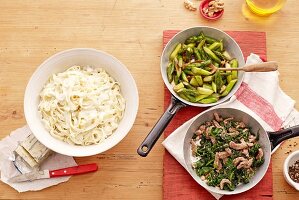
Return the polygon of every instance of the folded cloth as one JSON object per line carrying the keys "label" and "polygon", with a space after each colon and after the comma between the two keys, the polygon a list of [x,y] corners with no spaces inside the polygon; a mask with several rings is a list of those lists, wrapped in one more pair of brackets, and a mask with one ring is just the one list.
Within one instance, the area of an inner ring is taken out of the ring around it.
{"label": "folded cloth", "polygon": [[[216,106],[217,107],[235,108],[243,111],[249,114],[259,121],[260,124],[268,131],[276,131],[283,127],[288,127],[299,123],[299,113],[294,109],[295,101],[293,100],[282,91],[279,86],[279,78],[278,80],[279,73],[277,72],[271,72],[245,73],[244,80],[237,92],[230,98],[230,100],[220,105]],[[184,160],[183,153],[183,144],[186,131],[197,116],[196,116],[186,122],[178,128],[165,139],[162,144],[175,159],[187,170]],[[252,54],[247,59],[246,64],[253,64],[262,62],[258,55]],[[210,192],[216,199],[220,199],[222,195]]]}
{"label": "folded cloth", "polygon": [[[24,139],[32,133],[28,126],[23,127],[15,130],[11,134],[0,141],[0,161],[1,181],[9,185],[15,189],[19,192],[32,191],[37,191],[69,180],[70,176],[64,177],[37,180],[30,182],[11,183],[7,181],[10,178],[20,174],[20,173],[12,163],[12,159],[14,156],[13,152],[17,147],[20,142],[26,140]],[[76,161],[71,157],[55,153],[45,160],[40,167],[41,170],[47,169],[51,170],[69,167],[73,166],[77,166]]]}

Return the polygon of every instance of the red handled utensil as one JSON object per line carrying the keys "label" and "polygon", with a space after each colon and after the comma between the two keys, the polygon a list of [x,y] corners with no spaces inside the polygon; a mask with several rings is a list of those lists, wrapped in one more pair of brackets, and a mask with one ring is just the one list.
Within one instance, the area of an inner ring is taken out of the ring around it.
{"label": "red handled utensil", "polygon": [[31,181],[41,179],[53,178],[58,177],[74,175],[82,174],[97,171],[98,169],[98,167],[96,163],[92,163],[92,164],[79,165],[77,166],[65,168],[54,170],[50,170],[34,171],[16,176],[9,179],[8,181],[11,182],[20,182]]}

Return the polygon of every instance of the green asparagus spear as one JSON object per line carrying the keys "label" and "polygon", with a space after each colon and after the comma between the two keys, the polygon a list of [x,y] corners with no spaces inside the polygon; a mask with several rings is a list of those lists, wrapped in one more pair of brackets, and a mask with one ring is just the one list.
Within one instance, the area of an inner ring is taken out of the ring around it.
{"label": "green asparagus spear", "polygon": [[221,96],[225,96],[229,94],[229,93],[232,89],[235,84],[238,80],[239,79],[233,79],[235,80],[231,80],[226,87],[223,93],[221,93]]}
{"label": "green asparagus spear", "polygon": [[220,43],[220,45],[219,49],[222,53],[224,47],[223,46],[223,40],[221,39],[219,43]]}
{"label": "green asparagus spear", "polygon": [[207,76],[203,78],[203,82],[211,82],[213,80],[213,76]]}
{"label": "green asparagus spear", "polygon": [[197,92],[198,90],[199,94],[206,94],[211,95],[214,91],[213,90],[201,87],[197,87]]}
{"label": "green asparagus spear", "polygon": [[169,82],[172,82],[173,78],[172,74],[174,71],[174,67],[173,63],[169,63],[169,64],[167,68],[167,75]]}
{"label": "green asparagus spear", "polygon": [[221,61],[209,48],[205,47],[203,47],[203,49],[208,55],[210,57],[218,63],[221,63]]}
{"label": "green asparagus spear", "polygon": [[191,63],[185,66],[185,69],[190,69],[188,70],[192,69],[192,67],[202,68],[207,66],[211,64],[213,62],[211,60],[207,60],[199,63],[198,62],[194,63]]}
{"label": "green asparagus spear", "polygon": [[193,86],[198,87],[199,85],[199,84],[195,78],[196,77],[192,77],[190,81],[190,84]]}
{"label": "green asparagus spear", "polygon": [[200,103],[207,104],[214,103],[218,101],[218,99],[213,97],[209,97],[211,98],[206,98],[199,101]]}
{"label": "green asparagus spear", "polygon": [[187,82],[183,82],[184,85],[186,89],[196,90],[196,88],[191,85]]}
{"label": "green asparagus spear", "polygon": [[220,43],[219,42],[215,42],[208,47],[210,50],[214,50],[220,47]]}
{"label": "green asparagus spear", "polygon": [[181,76],[182,80],[186,82],[189,82],[185,73],[183,72],[185,71],[182,71]]}
{"label": "green asparagus spear", "polygon": [[182,88],[180,89],[176,92],[181,93],[182,93],[186,95],[186,96],[188,95],[195,96],[193,97],[200,95],[201,94],[198,90],[194,89],[190,89]]}
{"label": "green asparagus spear", "polygon": [[212,51],[216,56],[222,60],[225,60],[225,58],[222,53],[221,53],[218,51]]}
{"label": "green asparagus spear", "polygon": [[215,42],[217,42],[217,40],[211,37],[205,36],[206,43],[211,44]]}
{"label": "green asparagus spear", "polygon": [[214,79],[215,80],[216,88],[220,89],[223,85],[223,81],[219,71],[216,71]]}
{"label": "green asparagus spear", "polygon": [[181,89],[184,88],[184,84],[182,82],[178,84],[173,87],[173,90],[177,92]]}
{"label": "green asparagus spear", "polygon": [[201,60],[202,59],[200,54],[197,48],[195,48],[193,49],[195,56],[196,60]]}
{"label": "green asparagus spear", "polygon": [[217,87],[215,83],[216,82],[212,82],[212,88],[215,93],[217,93]]}
{"label": "green asparagus spear", "polygon": [[192,36],[188,38],[185,42],[187,44],[194,43],[198,42],[201,38],[200,36]]}
{"label": "green asparagus spear", "polygon": [[181,69],[183,66],[183,61],[182,56],[178,56],[178,65]]}
{"label": "green asparagus spear", "polygon": [[[231,74],[226,77],[227,79],[228,84],[232,79],[232,75]],[[231,68],[231,65],[228,63],[226,63],[225,66],[227,68]],[[231,71],[226,71],[226,73],[231,73]]]}
{"label": "green asparagus spear", "polygon": [[195,97],[196,102],[197,102],[211,95],[205,94],[201,94],[203,95],[199,95]]}
{"label": "green asparagus spear", "polygon": [[171,52],[170,59],[171,61],[176,57],[181,48],[182,44],[180,43],[178,44],[177,45],[172,53]]}
{"label": "green asparagus spear", "polygon": [[200,49],[202,48],[205,43],[206,40],[205,39],[201,40],[202,41],[198,44],[197,48]]}
{"label": "green asparagus spear", "polygon": [[189,101],[188,97],[185,95],[181,93],[178,93],[178,95],[182,98],[187,101]]}
{"label": "green asparagus spear", "polygon": [[[236,59],[232,59],[230,62],[231,67],[234,68],[238,68],[238,61]],[[238,72],[236,71],[232,71],[231,79],[232,78],[233,79],[237,79],[238,77]]]}
{"label": "green asparagus spear", "polygon": [[194,48],[196,44],[194,43],[189,43],[187,46],[191,48]]}
{"label": "green asparagus spear", "polygon": [[208,76],[212,74],[212,73],[206,70],[200,68],[194,67],[192,67],[191,70],[195,75],[201,75]]}
{"label": "green asparagus spear", "polygon": [[173,80],[175,84],[178,84],[179,82],[179,77],[178,77],[175,75],[173,75]]}
{"label": "green asparagus spear", "polygon": [[190,70],[192,69],[188,70],[190,69],[185,69],[183,70],[186,75],[194,75],[194,73]]}
{"label": "green asparagus spear", "polygon": [[204,83],[203,86],[203,88],[213,90],[212,86],[211,85],[211,84]]}
{"label": "green asparagus spear", "polygon": [[225,60],[231,60],[232,59],[230,55],[227,51],[225,51],[221,54],[227,59]]}
{"label": "green asparagus spear", "polygon": [[196,80],[197,81],[199,86],[202,86],[203,85],[203,81],[201,76],[199,75],[195,75],[197,76],[194,76]]}
{"label": "green asparagus spear", "polygon": [[211,94],[209,97],[217,98],[219,101],[220,95],[221,94],[215,93]]}

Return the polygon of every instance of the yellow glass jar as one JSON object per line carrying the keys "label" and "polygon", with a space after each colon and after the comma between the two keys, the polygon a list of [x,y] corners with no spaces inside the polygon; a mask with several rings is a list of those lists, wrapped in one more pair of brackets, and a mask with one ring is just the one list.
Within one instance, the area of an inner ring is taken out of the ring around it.
{"label": "yellow glass jar", "polygon": [[287,0],[246,0],[246,2],[250,10],[254,13],[261,16],[265,16],[270,15],[280,10],[284,5],[286,1]]}

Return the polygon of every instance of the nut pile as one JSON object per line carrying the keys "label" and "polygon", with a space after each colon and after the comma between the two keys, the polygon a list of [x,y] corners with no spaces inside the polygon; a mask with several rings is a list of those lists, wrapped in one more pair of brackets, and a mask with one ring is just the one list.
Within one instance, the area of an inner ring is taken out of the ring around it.
{"label": "nut pile", "polygon": [[210,17],[213,17],[214,13],[222,11],[224,8],[224,2],[221,1],[223,0],[212,0],[214,1],[210,1],[208,5],[208,7],[204,8],[203,7],[203,12]]}
{"label": "nut pile", "polygon": [[299,160],[297,160],[293,165],[289,167],[289,175],[291,179],[295,182],[299,183]]}
{"label": "nut pile", "polygon": [[189,0],[184,0],[184,4],[185,8],[191,11],[196,11],[197,9],[194,4],[194,3]]}

